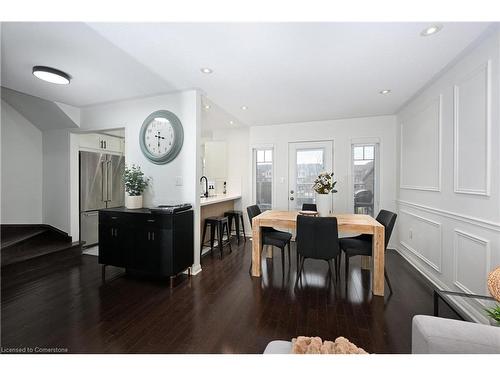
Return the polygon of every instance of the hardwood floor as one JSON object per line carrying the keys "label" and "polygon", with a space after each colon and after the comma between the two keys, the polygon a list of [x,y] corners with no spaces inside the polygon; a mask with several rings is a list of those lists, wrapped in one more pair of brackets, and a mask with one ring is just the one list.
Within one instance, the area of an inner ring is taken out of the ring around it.
{"label": "hardwood floor", "polygon": [[1,347],[28,347],[65,348],[74,353],[262,353],[268,342],[275,339],[289,340],[299,335],[318,336],[330,340],[342,335],[372,353],[409,353],[411,349],[411,320],[414,314],[432,314],[432,291],[421,276],[400,256],[392,250],[387,253],[387,269],[393,285],[394,295],[383,297],[373,297],[370,290],[370,272],[360,270],[358,257],[352,258],[349,284],[346,291],[343,273],[338,287],[328,287],[327,263],[318,261],[306,261],[303,283],[293,290],[295,279],[295,253],[292,245],[292,270],[282,275],[280,253],[276,250],[273,260],[263,258],[263,278],[251,278],[248,272],[251,255],[251,241],[242,242],[239,248],[233,240],[233,253],[225,249],[224,258],[220,261],[217,250],[213,257],[207,255],[202,260],[203,271],[190,279],[185,276],[179,277],[173,290],[168,288],[168,280],[162,281],[136,279],[123,275],[123,270],[111,267],[107,268],[108,282],[102,285],[97,257],[86,255],[64,259],[47,257],[30,264],[9,266],[2,270]]}

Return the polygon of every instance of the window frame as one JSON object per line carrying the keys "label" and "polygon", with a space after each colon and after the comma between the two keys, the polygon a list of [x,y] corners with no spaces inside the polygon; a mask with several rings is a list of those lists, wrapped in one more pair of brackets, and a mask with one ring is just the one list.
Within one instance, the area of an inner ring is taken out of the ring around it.
{"label": "window frame", "polygon": [[[257,204],[257,188],[256,184],[257,156],[257,151],[271,151],[272,174],[271,183],[271,208],[269,209],[274,209],[276,200],[275,188],[276,184],[276,152],[275,148],[273,144],[260,144],[258,145],[253,145],[250,147],[251,159],[251,166],[252,176],[251,180],[252,204]],[[265,155],[264,158],[265,161]]]}

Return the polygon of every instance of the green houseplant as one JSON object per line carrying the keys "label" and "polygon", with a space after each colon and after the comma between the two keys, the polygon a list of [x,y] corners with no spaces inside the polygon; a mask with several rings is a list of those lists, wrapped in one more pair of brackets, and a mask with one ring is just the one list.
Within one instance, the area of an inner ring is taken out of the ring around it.
{"label": "green houseplant", "polygon": [[125,166],[124,178],[123,176],[126,193],[125,202],[125,206],[130,209],[135,209],[142,208],[143,203],[143,199],[142,194],[148,185],[150,179],[145,177],[139,166],[133,165],[129,167]]}
{"label": "green houseplant", "polygon": [[318,211],[321,216],[326,216],[332,212],[332,197],[331,193],[337,193],[335,186],[338,182],[333,180],[334,172],[322,172],[317,177],[314,182],[313,188],[316,193],[316,202]]}
{"label": "green houseplant", "polygon": [[485,310],[487,314],[494,323],[495,324],[498,326],[500,326],[500,304],[498,304],[494,307],[489,309],[485,309]]}

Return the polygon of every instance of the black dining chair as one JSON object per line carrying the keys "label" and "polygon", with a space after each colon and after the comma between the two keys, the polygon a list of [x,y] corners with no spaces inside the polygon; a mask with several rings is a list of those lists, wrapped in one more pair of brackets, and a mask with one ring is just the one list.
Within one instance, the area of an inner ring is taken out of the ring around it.
{"label": "black dining chair", "polygon": [[[269,227],[261,227],[262,236],[261,234],[262,245],[268,245],[275,246],[281,249],[283,276],[285,273],[285,248],[288,244],[289,269],[291,264],[290,255],[290,241],[292,237],[292,234]],[[252,219],[261,213],[261,211],[258,205],[255,205],[247,207],[247,211],[251,226],[252,226]],[[251,273],[252,264],[250,264],[250,271]]]}
{"label": "black dining chair", "polygon": [[303,211],[317,211],[317,205],[313,203],[303,203],[302,208]]}
{"label": "black dining chair", "polygon": [[[326,261],[328,263],[330,276],[333,282],[333,270],[332,263],[340,254],[337,219],[334,217],[316,217],[297,215],[297,239],[296,246],[300,259],[300,264],[295,286],[301,277],[304,265],[305,259],[317,259]],[[339,268],[337,262],[335,262],[335,279],[337,279],[339,274]]]}
{"label": "black dining chair", "polygon": [[[363,234],[355,237],[349,237],[340,239],[340,247],[346,256],[345,261],[345,277],[346,287],[347,287],[349,268],[349,258],[353,256],[373,256],[372,247],[372,242],[373,236],[369,234]],[[383,225],[385,229],[384,232],[385,236],[384,251],[386,250],[397,218],[397,214],[386,210],[381,210],[377,216],[376,220]],[[384,267],[384,276],[389,288],[391,295],[392,293],[392,287],[386,270]]]}

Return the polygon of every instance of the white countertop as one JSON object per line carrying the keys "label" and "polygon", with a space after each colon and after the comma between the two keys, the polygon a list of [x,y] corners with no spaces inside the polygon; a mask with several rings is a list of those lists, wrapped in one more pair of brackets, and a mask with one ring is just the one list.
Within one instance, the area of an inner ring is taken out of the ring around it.
{"label": "white countertop", "polygon": [[204,206],[232,200],[240,199],[242,195],[232,194],[219,194],[221,195],[211,196],[205,199],[204,197],[200,198],[200,206]]}

